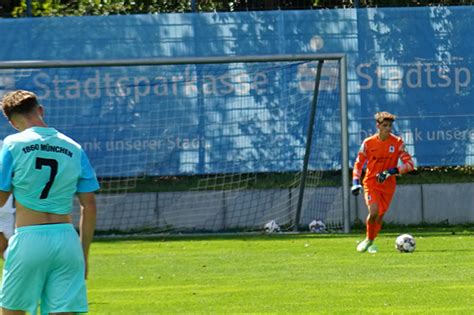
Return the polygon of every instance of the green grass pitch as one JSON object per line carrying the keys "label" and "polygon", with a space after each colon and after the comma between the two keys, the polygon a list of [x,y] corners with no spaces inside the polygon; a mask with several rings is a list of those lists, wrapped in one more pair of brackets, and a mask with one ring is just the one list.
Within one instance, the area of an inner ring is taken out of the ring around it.
{"label": "green grass pitch", "polygon": [[379,248],[378,254],[359,253],[354,249],[363,234],[335,235],[318,235],[314,234],[235,236],[189,237],[143,240],[97,241],[92,246],[88,285],[91,314],[172,314],[183,313],[218,314],[241,313],[322,314],[472,314],[474,305],[474,232],[418,231],[414,235],[417,242],[416,252],[409,254],[398,253],[393,246],[397,233],[382,233],[376,242]]}
{"label": "green grass pitch", "polygon": [[398,253],[394,247],[394,240],[399,233],[382,232],[376,242],[379,248],[378,254],[358,253],[355,248],[363,233],[345,235],[285,234],[243,236],[169,237],[164,239],[97,241],[92,244],[88,285],[91,314],[228,314],[232,313],[329,314],[474,314],[474,232],[467,230],[454,233],[444,230],[428,230],[417,229],[412,232],[417,242],[416,252],[409,254]]}

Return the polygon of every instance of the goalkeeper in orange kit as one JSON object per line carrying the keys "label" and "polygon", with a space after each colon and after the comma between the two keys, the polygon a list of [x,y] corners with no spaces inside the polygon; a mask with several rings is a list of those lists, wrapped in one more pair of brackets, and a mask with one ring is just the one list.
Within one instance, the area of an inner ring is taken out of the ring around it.
{"label": "goalkeeper in orange kit", "polygon": [[[377,133],[365,139],[362,144],[359,151],[354,165],[353,176],[353,181],[351,191],[353,195],[358,195],[362,189],[360,182],[364,165],[367,163],[365,176],[363,182],[365,200],[369,211],[366,221],[366,239],[357,245],[357,251],[374,253],[378,251],[374,241],[382,227],[383,218],[389,207],[396,188],[396,182],[395,175],[407,173],[414,170],[414,163],[410,154],[405,151],[405,146],[402,139],[392,134],[392,124],[397,117],[387,112],[379,112],[375,114]],[[399,160],[401,160],[401,165],[397,165]]]}

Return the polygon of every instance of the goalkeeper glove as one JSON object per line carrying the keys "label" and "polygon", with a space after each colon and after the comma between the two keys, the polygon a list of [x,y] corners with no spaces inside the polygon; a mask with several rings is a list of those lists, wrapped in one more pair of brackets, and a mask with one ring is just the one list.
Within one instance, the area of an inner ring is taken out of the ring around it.
{"label": "goalkeeper glove", "polygon": [[351,188],[351,193],[355,196],[359,195],[362,189],[362,187],[358,179],[354,179],[353,182],[353,184]]}
{"label": "goalkeeper glove", "polygon": [[386,179],[393,175],[395,175],[399,173],[398,168],[394,167],[396,168],[391,168],[384,171],[380,173],[378,173],[376,177],[378,182],[381,183],[385,182]]}

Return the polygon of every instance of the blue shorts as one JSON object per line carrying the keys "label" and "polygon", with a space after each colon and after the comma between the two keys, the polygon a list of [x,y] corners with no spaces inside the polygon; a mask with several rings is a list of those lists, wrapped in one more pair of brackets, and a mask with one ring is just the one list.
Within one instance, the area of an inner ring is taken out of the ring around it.
{"label": "blue shorts", "polygon": [[85,268],[83,252],[78,235],[72,224],[47,224],[18,227],[9,242],[7,257],[4,266],[0,302],[2,307],[11,310],[21,310],[34,313],[39,302],[41,305],[41,313],[74,312],[80,313],[88,311],[87,297],[85,282]]}

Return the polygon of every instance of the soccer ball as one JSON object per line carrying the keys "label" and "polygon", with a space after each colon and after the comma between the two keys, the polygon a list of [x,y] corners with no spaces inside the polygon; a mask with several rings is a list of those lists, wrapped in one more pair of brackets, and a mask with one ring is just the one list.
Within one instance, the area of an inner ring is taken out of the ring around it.
{"label": "soccer ball", "polygon": [[416,247],[416,243],[414,237],[408,234],[402,234],[396,238],[395,244],[395,248],[400,252],[405,253],[410,253],[414,251]]}
{"label": "soccer ball", "polygon": [[313,220],[313,221],[309,223],[309,230],[314,233],[323,233],[326,231],[326,227],[325,223],[321,220]]}
{"label": "soccer ball", "polygon": [[265,224],[264,229],[265,232],[268,233],[280,232],[280,228],[278,224],[277,224],[275,220],[272,220]]}

